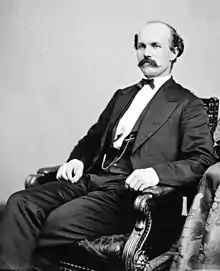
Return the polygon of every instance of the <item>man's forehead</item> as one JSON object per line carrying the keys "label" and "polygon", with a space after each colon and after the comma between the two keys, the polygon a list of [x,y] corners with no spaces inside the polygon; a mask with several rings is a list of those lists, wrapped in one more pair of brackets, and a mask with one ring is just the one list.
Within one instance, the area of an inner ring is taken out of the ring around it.
{"label": "man's forehead", "polygon": [[147,24],[142,28],[138,34],[138,40],[144,42],[156,42],[165,43],[169,43],[171,36],[171,32],[169,28],[165,25],[161,23],[151,23]]}

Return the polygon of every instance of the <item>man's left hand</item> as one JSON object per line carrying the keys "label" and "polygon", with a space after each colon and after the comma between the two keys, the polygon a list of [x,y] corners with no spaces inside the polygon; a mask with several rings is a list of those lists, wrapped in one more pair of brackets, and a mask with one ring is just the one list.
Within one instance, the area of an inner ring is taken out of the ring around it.
{"label": "man's left hand", "polygon": [[126,188],[131,189],[137,191],[142,191],[147,188],[153,186],[157,185],[159,182],[159,178],[156,172],[153,168],[148,168],[144,169],[137,169],[132,172],[126,180],[125,183]]}

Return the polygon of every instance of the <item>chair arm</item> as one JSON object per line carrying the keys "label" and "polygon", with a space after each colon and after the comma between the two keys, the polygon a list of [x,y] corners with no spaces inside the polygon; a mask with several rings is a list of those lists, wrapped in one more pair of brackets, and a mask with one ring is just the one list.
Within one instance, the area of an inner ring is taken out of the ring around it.
{"label": "chair arm", "polygon": [[45,167],[38,169],[37,173],[40,174],[45,174],[52,173],[57,171],[61,165],[58,165],[54,166]]}
{"label": "chair arm", "polygon": [[46,167],[38,169],[37,173],[36,174],[32,174],[28,175],[28,176],[25,180],[25,187],[26,189],[29,188],[45,183],[51,180],[48,178],[43,178],[45,177],[56,173],[60,166],[60,165],[58,166],[54,166]]}
{"label": "chair arm", "polygon": [[145,213],[149,211],[148,207],[148,203],[150,199],[152,199],[161,198],[169,195],[176,190],[174,187],[166,186],[152,186],[154,187],[150,187],[144,190],[142,195],[137,196],[134,203],[134,209],[141,212],[145,214]]}
{"label": "chair arm", "polygon": [[139,258],[142,258],[141,253],[147,254],[146,253],[147,248],[144,248],[147,239],[151,231],[152,223],[152,217],[151,213],[152,209],[159,204],[163,204],[163,203],[167,196],[175,195],[179,195],[179,190],[178,192],[176,188],[168,186],[153,186],[155,187],[150,187],[144,190],[142,194],[137,196],[134,203],[134,208],[137,212],[137,219],[135,225],[131,234],[128,240],[125,245],[123,252],[123,256],[122,257],[125,263],[126,269],[127,271],[144,270],[149,270],[145,268],[149,258],[145,254],[144,259],[144,263],[139,264]]}

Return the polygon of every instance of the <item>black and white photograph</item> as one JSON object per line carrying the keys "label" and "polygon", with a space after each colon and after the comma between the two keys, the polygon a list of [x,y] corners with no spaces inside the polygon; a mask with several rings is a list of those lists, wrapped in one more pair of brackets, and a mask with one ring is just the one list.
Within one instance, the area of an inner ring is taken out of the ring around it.
{"label": "black and white photograph", "polygon": [[5,271],[209,271],[220,271],[220,116],[219,111],[220,87],[220,29],[220,0],[110,0],[0,0],[0,221],[0,270]]}

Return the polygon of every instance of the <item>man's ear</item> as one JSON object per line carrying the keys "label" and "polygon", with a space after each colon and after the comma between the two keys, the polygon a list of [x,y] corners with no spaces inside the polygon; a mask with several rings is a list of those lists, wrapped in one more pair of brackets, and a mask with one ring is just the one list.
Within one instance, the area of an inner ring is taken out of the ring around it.
{"label": "man's ear", "polygon": [[134,46],[135,50],[137,50],[138,44],[138,34],[135,34],[134,37]]}
{"label": "man's ear", "polygon": [[175,47],[171,49],[171,57],[170,61],[173,62],[177,59],[179,52],[179,51],[177,47]]}

